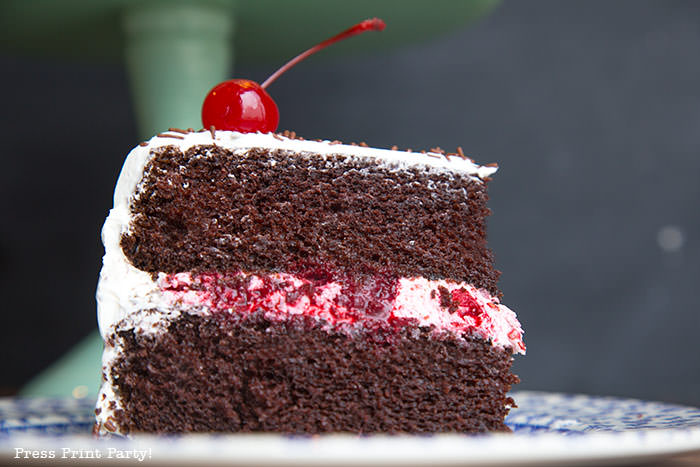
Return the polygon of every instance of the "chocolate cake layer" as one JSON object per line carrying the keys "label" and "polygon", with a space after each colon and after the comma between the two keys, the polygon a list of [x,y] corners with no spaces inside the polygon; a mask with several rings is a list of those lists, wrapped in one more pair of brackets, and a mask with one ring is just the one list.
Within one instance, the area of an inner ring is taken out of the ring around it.
{"label": "chocolate cake layer", "polygon": [[[486,183],[463,174],[426,169],[420,166],[397,168],[339,155],[324,157],[254,149],[242,156],[217,146],[196,146],[185,152],[172,146],[158,149],[146,168],[139,195],[131,208],[136,217],[121,244],[126,255],[137,268],[151,272],[233,270],[296,271],[319,265],[361,275],[365,272],[388,271],[398,276],[454,279],[466,282],[498,294],[496,283],[498,275],[485,239],[485,218],[488,214]],[[203,150],[212,157],[198,156]]]}
{"label": "chocolate cake layer", "polygon": [[366,332],[353,336],[321,330],[318,322],[298,317],[282,322],[271,322],[258,315],[236,320],[230,315],[195,316],[185,314],[171,323],[164,334],[139,335],[129,329],[117,332],[124,351],[115,361],[112,371],[122,406],[115,414],[118,425],[125,431],[167,433],[220,431],[225,432],[270,431],[288,433],[350,432],[355,433],[414,433],[508,431],[502,421],[513,401],[505,394],[519,379],[510,372],[512,358],[509,351],[492,347],[488,342],[473,338],[436,337],[429,329],[410,326]]}

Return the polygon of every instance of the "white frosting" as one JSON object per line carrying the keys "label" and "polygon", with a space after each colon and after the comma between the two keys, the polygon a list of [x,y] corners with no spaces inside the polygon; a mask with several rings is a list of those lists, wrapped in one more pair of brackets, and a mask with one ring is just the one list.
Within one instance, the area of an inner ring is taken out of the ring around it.
{"label": "white frosting", "polygon": [[[399,288],[392,314],[397,317],[410,318],[416,319],[423,326],[434,326],[438,329],[460,331],[472,331],[486,339],[490,339],[495,347],[511,347],[514,353],[525,354],[525,349],[522,339],[523,331],[515,313],[486,291],[465,283],[459,283],[447,280],[430,280],[423,278],[400,278],[399,283]],[[433,295],[433,291],[442,287],[450,292],[462,289],[476,302],[483,313],[481,322],[477,321],[474,317],[456,312],[451,312],[440,304],[440,298]]]}
{"label": "white frosting", "polygon": [[[105,249],[96,295],[99,330],[106,340],[114,331],[116,325],[120,322],[141,332],[157,332],[164,312],[169,319],[180,313],[180,307],[170,303],[150,274],[133,267],[124,254],[120,245],[122,235],[129,230],[131,215],[129,206],[133,197],[137,192],[145,167],[151,158],[153,149],[165,146],[174,146],[184,151],[193,146],[214,144],[242,155],[251,148],[259,147],[274,150],[287,150],[303,154],[326,156],[339,154],[361,159],[370,159],[390,167],[401,168],[420,166],[433,170],[459,173],[482,179],[493,174],[498,168],[477,165],[468,159],[455,156],[445,156],[435,153],[421,154],[323,142],[292,139],[270,134],[217,131],[213,140],[211,133],[207,131],[184,134],[171,132],[153,138],[145,145],[136,147],[128,155],[121,171],[114,193],[114,205],[109,214],[102,229],[102,239]],[[98,407],[101,411],[98,420],[103,425],[114,414],[108,403],[114,400],[119,409],[119,401],[112,389],[113,384],[110,366],[115,356],[115,350],[107,342],[103,356],[103,371],[106,377],[98,401]],[[492,338],[493,344],[501,346],[510,345],[502,335],[503,331],[520,327],[514,313],[501,304],[502,309],[495,315],[502,317],[493,321],[493,332],[500,337]],[[418,294],[403,282],[405,304],[397,309],[397,317],[403,313],[407,318],[416,309],[415,304],[427,298]],[[419,318],[425,323],[438,324],[447,317]],[[329,304],[338,291],[330,284],[326,293]],[[407,305],[411,300],[415,300],[413,308]],[[156,310],[160,311],[147,313],[140,310]],[[301,299],[298,306],[304,306]]]}

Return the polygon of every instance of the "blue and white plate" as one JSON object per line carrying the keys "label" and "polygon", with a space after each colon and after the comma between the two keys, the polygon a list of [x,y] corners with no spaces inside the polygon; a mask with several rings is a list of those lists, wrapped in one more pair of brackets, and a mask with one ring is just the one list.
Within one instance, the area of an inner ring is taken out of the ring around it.
{"label": "blue and white plate", "polygon": [[28,465],[66,459],[89,464],[98,458],[101,463],[137,462],[144,459],[161,465],[333,465],[525,465],[579,465],[583,463],[629,463],[653,460],[684,453],[700,452],[700,409],[668,404],[627,399],[534,392],[517,392],[512,395],[519,407],[512,410],[506,421],[513,430],[513,434],[491,434],[474,436],[451,434],[429,436],[371,436],[329,435],[309,437],[292,437],[270,434],[236,435],[190,435],[171,438],[141,435],[129,440],[118,439],[96,440],[90,434],[94,417],[94,401],[70,399],[0,399],[0,462],[20,462]]}

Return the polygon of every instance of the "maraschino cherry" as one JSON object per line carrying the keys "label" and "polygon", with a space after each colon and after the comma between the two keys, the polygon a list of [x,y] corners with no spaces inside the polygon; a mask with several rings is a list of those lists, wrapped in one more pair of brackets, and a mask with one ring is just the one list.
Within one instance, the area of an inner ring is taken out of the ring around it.
{"label": "maraschino cherry", "polygon": [[223,82],[214,87],[205,98],[202,109],[202,120],[204,128],[212,128],[242,132],[272,132],[276,130],[279,122],[279,112],[276,104],[265,89],[282,74],[302,60],[330,45],[346,38],[371,30],[384,30],[385,22],[377,18],[372,18],[361,22],[343,32],[320,43],[295,57],[284,65],[264,81],[261,85],[253,81],[244,79],[234,79]]}

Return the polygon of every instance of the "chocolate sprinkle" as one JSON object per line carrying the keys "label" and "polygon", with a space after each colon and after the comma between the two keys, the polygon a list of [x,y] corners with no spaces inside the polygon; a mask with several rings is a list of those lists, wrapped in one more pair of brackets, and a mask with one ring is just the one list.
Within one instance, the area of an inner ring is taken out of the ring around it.
{"label": "chocolate sprinkle", "polygon": [[157,137],[168,138],[180,139],[184,139],[184,136],[178,135],[174,135],[166,133],[160,133],[156,135]]}

